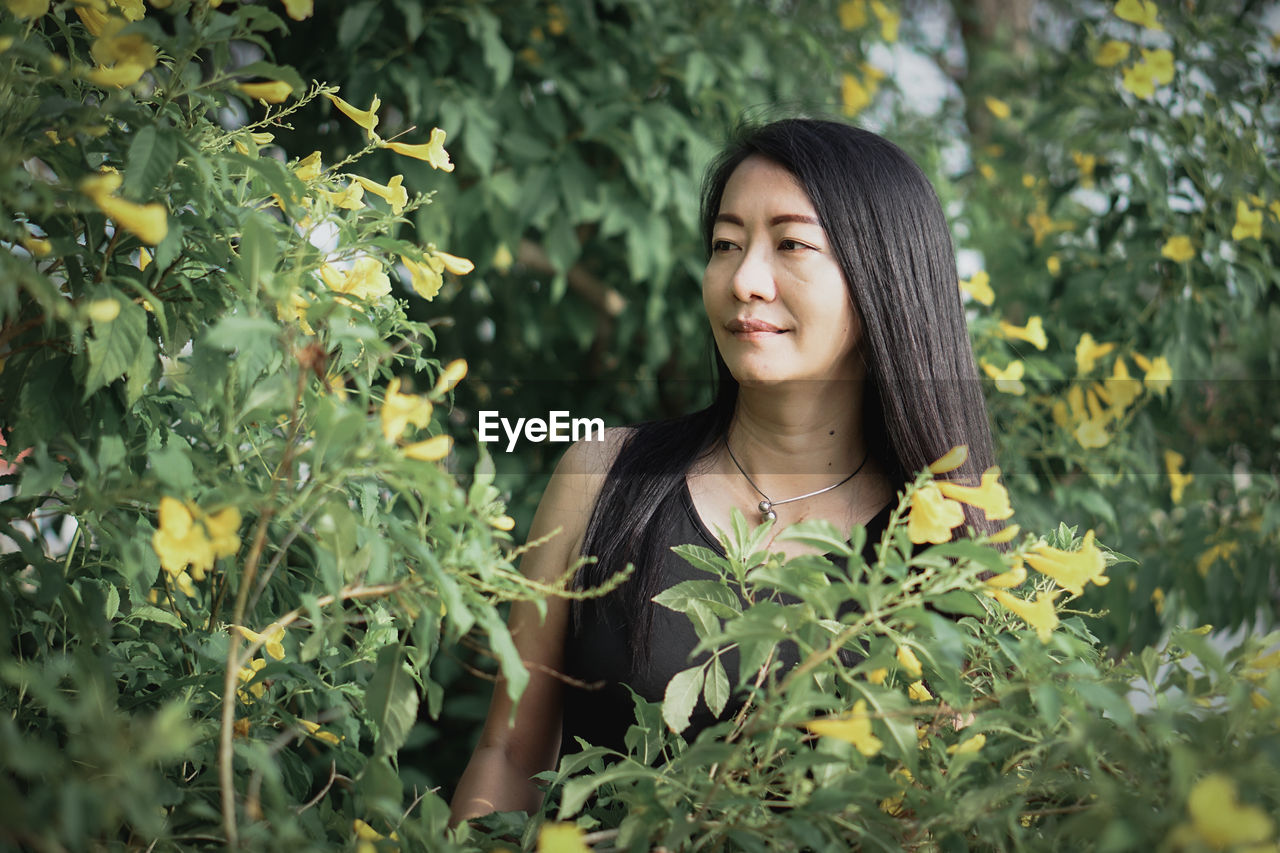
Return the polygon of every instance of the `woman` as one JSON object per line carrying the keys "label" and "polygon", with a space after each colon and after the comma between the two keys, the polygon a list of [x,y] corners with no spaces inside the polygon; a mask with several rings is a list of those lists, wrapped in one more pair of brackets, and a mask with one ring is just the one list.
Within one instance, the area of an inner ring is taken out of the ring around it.
{"label": "woman", "polygon": [[[561,535],[525,556],[522,571],[543,581],[559,577],[580,554],[598,558],[578,572],[577,585],[590,589],[633,562],[636,575],[606,597],[575,603],[553,599],[541,624],[533,605],[515,604],[510,627],[532,677],[514,717],[504,690],[497,688],[479,744],[453,798],[454,818],[538,807],[542,796],[529,777],[554,766],[559,753],[577,751],[575,739],[618,748],[633,716],[628,685],[647,700],[660,700],[669,676],[688,666],[694,636],[683,615],[668,613],[650,601],[662,589],[696,574],[669,550],[676,543],[710,544],[708,529],[728,529],[735,507],[753,521],[776,516],[775,533],[799,520],[824,519],[845,530],[862,523],[874,543],[904,480],[960,443],[971,448],[967,464],[949,476],[975,481],[992,460],[989,427],[959,298],[951,239],[937,196],[919,169],[899,148],[874,134],[834,122],[791,118],[743,132],[712,165],[704,190],[702,220],[709,258],[703,279],[703,300],[718,353],[719,385],[711,407],[683,418],[608,432],[604,443],[574,445],[563,457],[534,516],[531,539],[562,527]],[[778,542],[771,547],[791,557],[809,550],[793,542]],[[964,508],[974,529],[990,530],[982,512]],[[686,737],[712,722],[704,708]]]}

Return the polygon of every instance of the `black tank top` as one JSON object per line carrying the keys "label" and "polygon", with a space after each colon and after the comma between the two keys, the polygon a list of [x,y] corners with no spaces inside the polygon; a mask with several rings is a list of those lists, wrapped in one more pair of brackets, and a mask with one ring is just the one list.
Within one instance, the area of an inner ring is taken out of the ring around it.
{"label": "black tank top", "polygon": [[[624,735],[635,719],[634,703],[627,686],[646,701],[661,702],[670,679],[677,673],[707,659],[706,652],[691,661],[688,655],[697,644],[697,636],[686,615],[655,604],[648,665],[636,672],[628,639],[628,622],[619,589],[608,595],[584,601],[578,631],[570,632],[565,651],[565,674],[583,685],[564,685],[561,755],[576,753],[580,748],[575,739],[625,752]],[[703,524],[694,507],[686,483],[669,500],[680,501],[681,509],[673,515],[677,521],[663,545],[664,558],[657,568],[662,576],[662,590],[687,580],[705,580],[711,577],[668,549],[676,545],[693,544],[710,548],[723,556],[725,552],[713,534]],[[892,507],[890,503],[866,524],[867,534],[863,555],[868,564],[875,562],[874,549],[888,523]],[[684,736],[690,742],[705,728],[718,721],[700,698]],[[799,661],[795,645],[786,642],[779,647],[778,657],[785,669]],[[738,683],[738,659],[736,650],[722,656],[731,686]],[[734,694],[719,719],[729,718],[743,705],[744,697]],[[838,568],[847,564],[841,556],[832,559]]]}

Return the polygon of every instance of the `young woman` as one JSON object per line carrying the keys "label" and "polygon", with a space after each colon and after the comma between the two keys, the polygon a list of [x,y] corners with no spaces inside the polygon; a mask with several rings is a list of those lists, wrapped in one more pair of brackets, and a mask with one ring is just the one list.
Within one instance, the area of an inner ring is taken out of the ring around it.
{"label": "young woman", "polygon": [[[521,571],[545,581],[557,578],[581,554],[598,558],[578,572],[577,585],[590,589],[632,562],[636,573],[612,594],[573,604],[552,599],[544,622],[531,605],[514,605],[509,624],[532,679],[514,714],[502,686],[496,689],[481,739],[454,795],[453,814],[459,820],[497,810],[536,810],[542,797],[530,776],[555,766],[559,753],[577,751],[576,739],[620,749],[634,713],[629,688],[650,701],[660,701],[670,676],[687,667],[696,639],[686,617],[652,604],[652,597],[678,581],[701,576],[669,549],[684,542],[718,548],[709,530],[728,527],[735,507],[755,522],[775,516],[774,533],[803,519],[825,519],[843,530],[862,523],[875,543],[904,480],[960,443],[970,447],[967,465],[950,475],[975,481],[992,462],[989,426],[961,306],[950,234],[936,194],[918,167],[897,146],[869,132],[827,120],[789,119],[744,131],[712,165],[704,191],[702,218],[709,258],[703,279],[703,302],[717,350],[718,390],[711,407],[686,417],[608,432],[604,442],[575,444],[562,458],[534,517],[530,538],[561,528],[561,535],[525,556]],[[982,513],[966,506],[967,522],[978,530],[990,529]],[[773,549],[793,557],[807,550],[794,542],[777,542]],[[685,737],[714,722],[703,707]]]}

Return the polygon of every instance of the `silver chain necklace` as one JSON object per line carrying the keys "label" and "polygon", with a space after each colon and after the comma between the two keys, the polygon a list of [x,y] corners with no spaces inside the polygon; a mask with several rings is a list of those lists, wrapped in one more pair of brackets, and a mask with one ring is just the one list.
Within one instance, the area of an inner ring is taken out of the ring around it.
{"label": "silver chain necklace", "polygon": [[777,516],[774,507],[820,495],[833,490],[845,484],[860,472],[869,457],[869,451],[865,453],[862,460],[852,473],[837,483],[827,487],[799,496],[777,501],[773,501],[760,489],[746,472],[733,454],[726,437],[724,441],[726,450],[734,464],[740,472],[757,493],[763,498],[758,504],[758,509],[761,514],[761,522],[776,520]]}

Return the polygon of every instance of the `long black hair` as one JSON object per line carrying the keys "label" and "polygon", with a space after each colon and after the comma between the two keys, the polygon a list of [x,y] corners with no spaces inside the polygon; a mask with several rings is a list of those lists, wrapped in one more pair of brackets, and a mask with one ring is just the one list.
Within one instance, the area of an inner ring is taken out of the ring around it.
{"label": "long black hair", "polygon": [[[871,132],[833,121],[796,118],[741,129],[709,167],[703,188],[701,214],[703,244],[709,256],[712,231],[726,184],[736,168],[750,156],[761,156],[788,170],[803,187],[819,218],[861,321],[866,378],[862,413],[864,438],[895,488],[959,443],[969,447],[966,465],[946,476],[976,481],[993,460],[990,427],[961,304],[950,231],[935,191],[921,170],[899,147]],[[654,596],[660,592],[663,533],[677,523],[685,472],[727,435],[737,401],[738,384],[716,352],[717,387],[712,405],[688,416],[636,426],[623,443],[603,485],[586,532],[582,553],[598,558],[579,572],[578,587],[594,587],[631,562],[637,572],[620,589],[635,666],[647,664]],[[965,505],[966,521],[978,531],[994,531],[982,511]],[[573,632],[580,629],[584,610],[580,602],[574,605]]]}

